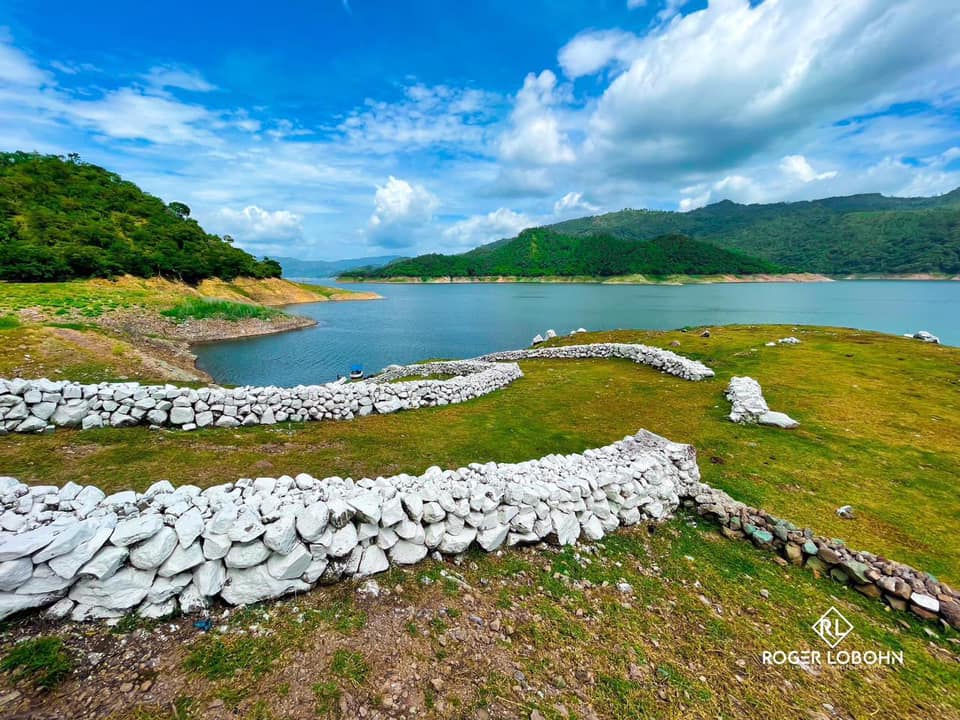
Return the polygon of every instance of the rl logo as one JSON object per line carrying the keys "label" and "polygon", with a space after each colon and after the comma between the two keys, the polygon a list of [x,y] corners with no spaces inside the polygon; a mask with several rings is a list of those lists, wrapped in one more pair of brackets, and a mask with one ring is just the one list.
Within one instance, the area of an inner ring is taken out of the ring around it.
{"label": "rl logo", "polygon": [[853,629],[852,625],[836,608],[831,606],[812,626],[813,629],[830,648],[835,648]]}

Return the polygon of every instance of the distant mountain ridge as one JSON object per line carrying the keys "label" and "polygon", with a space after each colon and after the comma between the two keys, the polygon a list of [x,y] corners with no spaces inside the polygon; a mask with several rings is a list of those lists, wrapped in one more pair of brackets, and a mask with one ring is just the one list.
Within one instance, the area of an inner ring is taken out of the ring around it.
{"label": "distant mountain ridge", "polygon": [[317,260],[304,260],[286,257],[278,257],[272,258],[280,263],[285,275],[289,277],[331,277],[341,273],[359,268],[378,268],[397,260],[403,259],[404,256],[394,255],[359,258],[351,258],[331,261]]}
{"label": "distant mountain ridge", "polygon": [[726,200],[684,213],[671,211],[627,210],[567,221],[550,226],[553,231],[579,237],[603,233],[630,240],[642,240],[666,233],[682,233],[719,246],[765,259],[789,270],[839,275],[858,273],[870,274],[925,273],[930,272],[952,274],[960,273],[960,192],[960,187],[947,194],[931,197],[900,198],[871,193],[788,203],[742,205]]}
{"label": "distant mountain ridge", "polygon": [[[960,189],[935,197],[897,198],[872,193],[796,202],[746,205],[726,200],[687,212],[631,209],[576,219],[523,231],[518,237],[499,240],[459,255],[426,255],[393,263],[373,271],[352,273],[362,277],[462,277],[496,275],[527,277],[584,275],[605,276],[630,273],[706,275],[720,273],[746,274],[779,271],[836,275],[859,274],[960,273]],[[638,249],[656,241],[645,252]]]}
{"label": "distant mountain ridge", "polygon": [[580,237],[560,234],[548,227],[523,230],[517,238],[484,246],[460,255],[448,256],[435,254],[397,261],[379,269],[350,272],[351,276],[378,278],[403,277],[437,278],[444,277],[608,277],[640,274],[654,276],[775,273],[780,269],[771,263],[681,235],[665,235],[643,242],[622,239],[609,234]]}

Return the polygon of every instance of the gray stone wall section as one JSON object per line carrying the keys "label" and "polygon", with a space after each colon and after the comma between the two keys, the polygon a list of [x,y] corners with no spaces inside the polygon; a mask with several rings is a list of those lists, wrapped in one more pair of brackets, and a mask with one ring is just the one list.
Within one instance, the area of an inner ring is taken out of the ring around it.
{"label": "gray stone wall section", "polygon": [[733,499],[726,493],[702,483],[695,483],[684,503],[696,509],[697,513],[718,522],[723,533],[728,538],[750,541],[758,547],[779,554],[789,563],[805,567],[819,575],[850,586],[865,596],[882,600],[895,610],[909,611],[926,620],[941,622],[960,630],[960,592],[931,575],[904,564],[878,556],[870,552],[851,549],[840,540],[816,535],[812,530],[798,527],[786,520]]}
{"label": "gray stone wall section", "polygon": [[432,552],[454,556],[474,545],[486,551],[519,544],[547,541],[564,545],[585,538],[593,542],[622,526],[667,518],[700,481],[694,449],[644,431],[607,446],[571,455],[552,455],[518,464],[477,463],[451,471],[432,466],[421,475],[358,480],[330,477],[319,480],[308,475],[252,478],[204,489],[158,481],[144,493],[128,491],[107,495],[94,486],[29,486],[7,476],[0,481],[0,619],[26,609],[47,607],[50,617],[75,619],[116,618],[133,611],[145,617],[161,617],[177,609],[187,613],[202,611],[214,597],[236,606],[309,590],[313,585],[380,573],[392,565],[414,564]]}
{"label": "gray stone wall section", "polygon": [[526,359],[579,359],[602,358],[622,358],[631,360],[637,363],[651,366],[666,373],[691,381],[699,381],[714,377],[714,371],[700,361],[693,360],[665,349],[639,344],[605,343],[586,344],[543,348],[536,348],[492,353],[476,359],[482,361],[516,361]]}
{"label": "gray stone wall section", "polygon": [[[504,387],[523,375],[515,360],[534,358],[593,358],[622,357],[692,381],[715,376],[711,368],[670,351],[644,345],[594,344],[493,353],[481,358],[390,367],[376,377],[358,382],[343,382],[294,387],[184,388],[171,385],[141,385],[135,382],[87,384],[48,380],[0,379],[0,433],[41,433],[60,427],[84,428],[145,426],[191,430],[212,426],[229,428],[289,421],[349,420],[360,416],[465,402]],[[394,381],[413,376],[427,376],[435,374],[454,375],[449,379]]]}
{"label": "gray stone wall section", "polygon": [[[446,380],[419,380],[397,383],[363,381],[292,387],[186,388],[169,385],[141,385],[137,383],[111,383],[89,384],[46,380],[0,380],[0,432],[42,432],[58,427],[98,428],[143,425],[191,430],[206,427],[232,427],[273,424],[285,421],[349,420],[359,416],[465,402],[503,387],[523,375],[516,363],[484,363],[472,361],[454,361],[442,364],[443,370],[430,371],[458,375]],[[404,372],[401,377],[418,373]]]}

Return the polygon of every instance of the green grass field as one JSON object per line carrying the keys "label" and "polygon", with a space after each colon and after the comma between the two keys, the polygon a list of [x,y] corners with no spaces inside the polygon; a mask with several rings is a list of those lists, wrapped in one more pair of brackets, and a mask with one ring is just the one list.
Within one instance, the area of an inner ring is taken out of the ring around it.
{"label": "green grass field", "polygon": [[[587,718],[586,705],[602,718],[685,717],[960,717],[960,637],[799,568],[785,567],[747,543],[725,540],[710,524],[680,516],[652,535],[643,527],[608,537],[597,556],[564,551],[510,550],[499,556],[472,555],[458,571],[472,590],[451,582],[433,562],[377,578],[392,593],[357,607],[351,582],[247,612],[239,622],[261,628],[256,634],[192,634],[164,654],[163,702],[115,712],[114,717],[200,718],[215,700],[233,717],[302,718],[381,708],[391,682],[411,683],[419,717],[476,717],[481,708],[498,717]],[[144,489],[158,478],[204,486],[246,477],[300,473],[368,477],[494,460],[508,462],[603,445],[644,428],[696,446],[703,479],[744,501],[848,543],[913,565],[960,585],[960,493],[960,350],[862,331],[764,326],[713,328],[709,339],[694,331],[597,333],[553,342],[624,341],[667,346],[712,365],[719,376],[710,382],[690,383],[623,360],[522,362],[525,377],[505,389],[466,404],[332,423],[158,433],[139,428],[0,437],[0,471],[34,483],[92,482],[107,490]],[[758,662],[763,649],[823,649],[809,625],[833,604],[856,626],[845,649],[903,650],[905,666],[854,669],[769,667]],[[796,432],[729,423],[723,389],[733,374],[748,374],[760,380],[770,405],[801,421]],[[66,680],[43,704],[65,703],[80,681]],[[511,627],[488,638],[470,617]],[[792,333],[801,345],[766,347],[763,343]],[[855,506],[856,520],[841,520],[834,512],[843,503]],[[634,586],[628,598],[615,588],[621,580]]]}
{"label": "green grass field", "polygon": [[236,321],[250,319],[268,320],[280,314],[277,310],[257,305],[210,298],[185,298],[171,308],[161,311],[161,315],[169,317],[178,322],[183,322],[190,319],[220,319],[230,321]]}

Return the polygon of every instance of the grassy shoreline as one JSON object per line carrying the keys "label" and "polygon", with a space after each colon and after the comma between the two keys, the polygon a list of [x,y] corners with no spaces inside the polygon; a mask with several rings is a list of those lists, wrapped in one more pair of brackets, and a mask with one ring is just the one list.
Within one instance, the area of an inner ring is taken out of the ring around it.
{"label": "grassy shoreline", "polygon": [[158,278],[125,277],[114,280],[99,279],[56,283],[0,283],[0,327],[5,341],[19,350],[0,357],[0,376],[67,377],[86,380],[142,378],[157,381],[211,381],[210,377],[198,367],[190,346],[197,343],[270,334],[312,326],[316,321],[284,312],[284,308],[304,303],[380,299],[378,294],[280,280],[239,278],[229,282],[211,278],[193,286]]}

